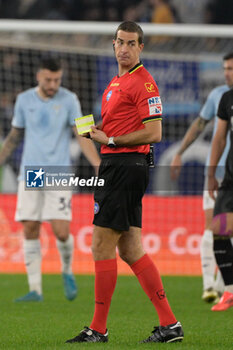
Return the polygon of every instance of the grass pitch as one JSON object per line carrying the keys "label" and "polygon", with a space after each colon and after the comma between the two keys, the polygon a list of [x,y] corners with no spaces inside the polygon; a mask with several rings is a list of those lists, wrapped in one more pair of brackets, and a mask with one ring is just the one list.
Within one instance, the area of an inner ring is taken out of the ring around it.
{"label": "grass pitch", "polygon": [[109,336],[109,342],[105,344],[64,344],[65,340],[77,335],[84,325],[89,325],[93,314],[94,302],[94,276],[76,276],[79,287],[79,295],[75,301],[70,302],[64,299],[61,276],[57,275],[43,275],[43,281],[44,301],[40,303],[14,303],[13,300],[17,297],[23,295],[27,292],[26,275],[9,275],[1,274],[0,279],[0,350],[51,350],[84,349],[126,350],[130,349],[137,350],[145,349],[200,350],[228,350],[233,349],[233,308],[223,312],[210,312],[211,305],[204,303],[201,299],[202,286],[200,277],[163,277],[164,284],[170,303],[177,318],[183,325],[185,336],[183,343],[165,344],[138,344],[139,341],[150,335],[154,325],[158,325],[158,319],[152,305],[141,289],[136,277],[119,276],[116,289],[113,298],[108,322]]}

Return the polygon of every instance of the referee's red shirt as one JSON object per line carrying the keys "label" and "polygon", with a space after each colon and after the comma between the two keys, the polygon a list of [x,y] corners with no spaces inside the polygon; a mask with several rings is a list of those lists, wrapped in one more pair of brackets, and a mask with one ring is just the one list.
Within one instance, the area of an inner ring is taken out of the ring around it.
{"label": "referee's red shirt", "polygon": [[[144,128],[144,124],[151,121],[161,119],[162,115],[162,106],[158,88],[154,80],[147,70],[139,63],[127,73],[120,77],[117,76],[113,78],[104,92],[102,100],[102,111],[101,111],[103,122],[102,129],[108,137],[124,135]],[[115,153],[136,152],[148,154],[149,150],[149,145],[144,145],[129,147],[121,147],[111,148],[105,145],[101,145],[101,153]]]}

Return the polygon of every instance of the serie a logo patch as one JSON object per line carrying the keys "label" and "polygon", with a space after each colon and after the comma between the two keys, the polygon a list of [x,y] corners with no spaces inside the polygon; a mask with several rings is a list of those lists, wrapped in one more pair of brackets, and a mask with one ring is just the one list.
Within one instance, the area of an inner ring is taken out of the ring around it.
{"label": "serie a logo patch", "polygon": [[112,94],[112,90],[110,91],[109,91],[106,97],[106,100],[109,101],[109,99],[110,99]]}
{"label": "serie a logo patch", "polygon": [[95,202],[94,207],[94,214],[97,214],[99,212],[100,208],[99,204],[97,203],[99,202]]}

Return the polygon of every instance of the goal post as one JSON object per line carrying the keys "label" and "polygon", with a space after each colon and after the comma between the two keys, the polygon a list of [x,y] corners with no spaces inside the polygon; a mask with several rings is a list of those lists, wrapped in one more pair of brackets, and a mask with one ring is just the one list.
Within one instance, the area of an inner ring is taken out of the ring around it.
{"label": "goal post", "polygon": [[[56,20],[58,21],[44,20],[16,20],[0,19],[0,32],[11,32],[20,31],[30,33],[49,33],[88,34],[113,35],[120,22],[107,22],[85,21],[76,22],[74,21],[64,21]],[[232,38],[232,32],[233,26],[231,25],[189,24],[163,24],[139,23],[142,28],[145,35],[165,35],[187,37],[191,37],[195,36],[200,37],[229,38]]]}

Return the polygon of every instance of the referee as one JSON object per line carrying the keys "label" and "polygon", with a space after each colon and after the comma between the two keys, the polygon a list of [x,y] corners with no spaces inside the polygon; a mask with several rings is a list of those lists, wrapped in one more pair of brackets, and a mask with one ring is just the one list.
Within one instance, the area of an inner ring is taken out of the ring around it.
{"label": "referee", "polygon": [[152,302],[159,316],[160,324],[144,342],[174,342],[183,340],[183,331],[180,323],[176,319],[168,303],[158,271],[151,259],[145,252],[142,246],[141,237],[142,199],[148,184],[148,168],[147,155],[150,149],[150,144],[160,142],[162,133],[161,119],[162,113],[161,101],[156,83],[140,61],[140,54],[143,49],[143,32],[140,26],[133,22],[126,21],[120,24],[116,31],[113,42],[113,46],[118,66],[118,75],[114,77],[105,90],[102,100],[102,127],[93,127],[90,137],[101,144],[102,161],[99,172],[99,177],[105,179],[105,188],[95,190],[94,225],[92,248],[95,265],[95,311],[90,327],[85,327],[77,337],[67,340],[68,343],[85,342],[108,342],[107,319],[113,293],[116,285],[117,275],[116,247],[118,247],[120,256],[130,267],[138,279],[143,289]]}

